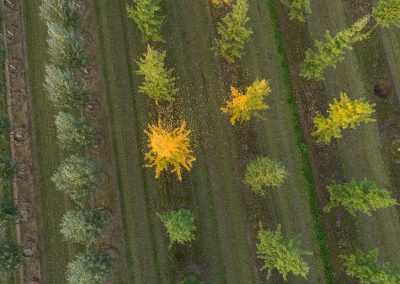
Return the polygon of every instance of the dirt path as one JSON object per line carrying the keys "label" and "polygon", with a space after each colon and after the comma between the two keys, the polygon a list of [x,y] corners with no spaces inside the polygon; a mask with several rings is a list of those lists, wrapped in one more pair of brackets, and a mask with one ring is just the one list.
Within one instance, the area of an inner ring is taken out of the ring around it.
{"label": "dirt path", "polygon": [[13,184],[13,195],[14,199],[21,211],[21,219],[17,226],[17,242],[23,246],[24,252],[23,264],[20,271],[19,279],[20,283],[26,283],[37,280],[40,281],[47,278],[41,276],[41,264],[39,254],[38,246],[40,242],[39,227],[40,220],[36,205],[37,199],[35,190],[33,174],[35,173],[36,163],[33,145],[34,138],[32,129],[34,125],[31,119],[31,104],[29,88],[27,56],[25,38],[25,24],[23,14],[23,3],[19,1],[10,1],[4,3],[4,28],[3,33],[7,50],[6,69],[7,102],[9,119],[11,124],[11,147],[12,159],[19,163],[17,177]]}

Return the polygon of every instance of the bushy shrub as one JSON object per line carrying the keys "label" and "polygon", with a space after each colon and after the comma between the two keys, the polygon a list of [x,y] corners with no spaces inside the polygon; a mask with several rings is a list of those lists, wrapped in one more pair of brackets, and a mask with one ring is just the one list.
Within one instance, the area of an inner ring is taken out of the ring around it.
{"label": "bushy shrub", "polygon": [[311,0],[281,0],[281,2],[289,8],[289,18],[292,20],[296,19],[297,20],[305,23],[307,15],[311,14]]}
{"label": "bushy shrub", "polygon": [[86,147],[90,147],[94,145],[98,139],[99,135],[99,129],[89,120],[84,117],[75,117],[68,113],[63,112],[59,112],[56,117],[55,122],[56,127],[57,131],[57,136],[58,142],[61,148],[68,151],[78,151],[83,149]]}
{"label": "bushy shrub", "polygon": [[67,241],[87,246],[93,245],[99,237],[105,233],[106,225],[107,221],[105,217],[102,213],[94,209],[89,210],[68,211],[63,217],[61,225],[61,232],[64,237]]}
{"label": "bushy shrub", "polygon": [[13,225],[17,222],[18,216],[18,210],[13,201],[9,200],[3,200],[0,204],[0,229],[6,229],[9,225]]}
{"label": "bushy shrub", "polygon": [[40,6],[40,16],[50,25],[55,25],[62,26],[66,28],[71,28],[76,30],[79,26],[81,21],[81,14],[80,12],[81,8],[76,0],[43,0]]}
{"label": "bushy shrub", "polygon": [[15,243],[8,241],[0,243],[0,276],[3,278],[7,278],[15,274],[18,270],[22,263],[22,259],[23,257],[22,252],[22,248],[18,245]]}
{"label": "bushy shrub", "polygon": [[17,172],[16,164],[8,157],[6,156],[0,156],[0,189],[10,185],[15,176]]}
{"label": "bushy shrub", "polygon": [[89,251],[87,252],[78,254],[68,265],[67,270],[67,282],[70,284],[101,284],[105,282],[111,275],[114,264],[114,260],[111,255],[100,251]]}
{"label": "bushy shrub", "polygon": [[57,109],[68,111],[75,111],[84,106],[88,102],[89,96],[87,89],[83,80],[77,79],[72,71],[67,69],[62,69],[53,65],[47,65],[46,68],[46,74],[44,87],[45,87],[47,95],[50,101],[54,104]]}
{"label": "bushy shrub", "polygon": [[57,189],[69,195],[71,199],[79,205],[83,206],[87,199],[101,190],[101,186],[103,174],[96,162],[92,159],[75,155],[73,155],[62,162],[59,167],[53,175],[51,179],[56,186]]}
{"label": "bushy shrub", "polygon": [[378,1],[377,5],[373,8],[373,15],[380,26],[384,27],[390,27],[388,26],[393,25],[399,27],[400,27],[400,0],[378,0]]}
{"label": "bushy shrub", "polygon": [[181,209],[173,211],[163,214],[157,214],[165,226],[170,239],[170,247],[175,243],[182,244],[193,241],[195,238],[194,231],[195,233],[196,229],[194,222],[195,216],[190,210],[186,209]]}
{"label": "bushy shrub", "polygon": [[254,160],[248,164],[245,175],[243,183],[248,186],[256,193],[262,196],[265,196],[271,187],[278,187],[282,185],[284,181],[288,174],[285,168],[281,163],[271,159],[267,157],[259,157]]}

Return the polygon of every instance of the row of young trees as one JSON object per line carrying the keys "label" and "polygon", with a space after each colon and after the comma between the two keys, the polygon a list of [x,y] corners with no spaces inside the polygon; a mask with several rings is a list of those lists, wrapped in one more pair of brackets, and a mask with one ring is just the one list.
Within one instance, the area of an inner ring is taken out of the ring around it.
{"label": "row of young trees", "polygon": [[[5,68],[7,51],[4,40],[4,36],[0,33],[0,66],[0,93],[2,97],[0,99],[0,277],[3,281],[7,282],[11,277],[15,275],[22,263],[23,255],[22,247],[11,237],[15,234],[9,232],[14,230],[19,218],[19,211],[13,199],[12,183],[17,173],[17,163],[11,159],[10,136],[10,123],[7,115],[6,98],[6,77]],[[0,27],[4,26],[1,7],[0,8]]]}
{"label": "row of young trees", "polygon": [[[128,15],[136,24],[142,34],[144,43],[147,44],[147,49],[137,63],[139,68],[137,72],[143,79],[138,91],[148,96],[160,108],[164,108],[166,104],[173,104],[179,91],[177,87],[177,78],[173,76],[174,70],[166,67],[165,61],[167,54],[155,47],[157,43],[163,43],[162,28],[165,18],[161,13],[160,0],[132,0],[132,4],[127,7]],[[164,119],[159,117],[158,122],[149,125],[145,133],[148,138],[148,150],[145,154],[146,167],[155,169],[155,177],[159,178],[162,172],[168,172],[175,173],[178,180],[182,182],[182,169],[190,171],[193,163],[196,159],[190,146],[190,129],[187,129],[185,121],[174,127],[175,124],[171,118]],[[183,208],[164,213],[157,213],[166,230],[170,240],[169,249],[175,244],[182,245],[192,242],[195,238],[195,216],[191,210]],[[204,283],[194,276],[188,276],[180,283]]]}
{"label": "row of young trees", "polygon": [[102,189],[105,175],[95,158],[86,155],[87,150],[98,143],[100,132],[98,128],[92,121],[81,115],[82,109],[89,102],[89,92],[85,81],[81,75],[89,64],[84,39],[77,33],[82,21],[81,8],[77,0],[43,0],[40,9],[40,16],[46,21],[48,29],[48,50],[50,62],[46,67],[46,75],[44,84],[48,98],[53,104],[58,112],[55,118],[58,144],[68,156],[60,165],[51,178],[57,190],[68,195],[73,202],[77,205],[78,209],[67,212],[62,218],[60,231],[65,240],[77,245],[80,249],[85,248],[67,266],[67,283],[99,284],[104,282],[111,274],[114,261],[111,255],[98,248],[96,244],[99,238],[105,234],[107,223],[106,217],[100,210],[91,207],[91,198]]}

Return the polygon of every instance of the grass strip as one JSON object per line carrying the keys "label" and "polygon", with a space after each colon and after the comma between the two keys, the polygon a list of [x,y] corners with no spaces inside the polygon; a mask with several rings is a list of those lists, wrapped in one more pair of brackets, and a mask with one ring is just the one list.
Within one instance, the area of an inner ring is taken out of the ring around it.
{"label": "grass strip", "polygon": [[316,193],[316,190],[313,179],[310,161],[309,162],[307,147],[303,133],[300,120],[292,85],[288,63],[282,40],[282,38],[277,10],[274,0],[266,0],[264,2],[270,14],[271,19],[273,23],[272,28],[273,29],[275,42],[278,50],[281,74],[284,80],[288,96],[288,102],[295,131],[296,141],[297,146],[300,150],[301,154],[302,169],[304,177],[305,177],[307,190],[317,238],[320,248],[320,256],[324,265],[324,270],[327,283],[333,283],[333,275],[330,261],[331,257],[327,245],[327,238],[325,232],[320,209]]}

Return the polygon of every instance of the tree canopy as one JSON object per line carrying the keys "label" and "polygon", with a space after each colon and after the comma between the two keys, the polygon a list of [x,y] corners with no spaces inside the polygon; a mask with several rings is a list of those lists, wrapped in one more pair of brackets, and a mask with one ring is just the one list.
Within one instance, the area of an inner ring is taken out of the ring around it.
{"label": "tree canopy", "polygon": [[7,241],[0,243],[0,276],[4,278],[10,277],[11,276],[15,273],[16,273],[20,266],[21,266],[22,262],[23,255],[22,254],[22,249],[20,246],[13,242]]}
{"label": "tree canopy", "polygon": [[378,1],[377,5],[373,8],[373,13],[372,13],[378,24],[382,26],[383,27],[390,27],[388,26],[393,25],[399,27],[400,27],[400,0],[378,0]]}
{"label": "tree canopy", "polygon": [[160,15],[161,8],[160,7],[160,0],[132,0],[134,6],[127,6],[128,16],[135,21],[139,29],[142,33],[145,42],[154,41],[163,41],[161,34],[161,29],[164,22],[165,17]]}
{"label": "tree canopy", "polygon": [[191,211],[187,209],[181,209],[173,211],[163,214],[158,214],[158,215],[165,226],[170,239],[170,248],[174,243],[183,244],[187,242],[190,242],[195,239],[195,234],[196,229],[194,221],[195,217]]}
{"label": "tree canopy", "polygon": [[105,233],[107,221],[104,215],[100,211],[93,209],[88,210],[84,210],[70,211],[66,213],[63,217],[61,224],[61,232],[65,239],[70,242],[79,244],[89,246],[95,243],[97,239]]}
{"label": "tree canopy", "polygon": [[173,102],[177,93],[177,89],[175,86],[176,82],[176,78],[172,76],[173,69],[166,69],[165,62],[166,52],[159,52],[148,45],[147,51],[141,59],[140,57],[139,65],[139,69],[138,73],[142,76],[144,80],[139,88],[139,92],[147,95],[151,98],[158,104],[160,101]]}
{"label": "tree canopy", "polygon": [[156,174],[156,178],[160,177],[161,172],[172,168],[170,171],[177,174],[178,181],[182,181],[182,167],[190,172],[193,162],[196,160],[190,147],[190,140],[189,136],[191,131],[186,129],[186,123],[183,121],[179,127],[169,129],[162,124],[161,120],[159,120],[157,125],[149,125],[145,133],[148,137],[148,146],[149,150],[145,155],[145,159],[147,162],[146,167],[155,167]]}
{"label": "tree canopy", "polygon": [[84,117],[74,117],[72,114],[64,112],[59,112],[55,119],[55,123],[57,132],[57,136],[58,142],[61,148],[68,151],[78,151],[83,149],[86,147],[90,147],[94,145],[98,139],[99,135],[99,129],[89,120]]}
{"label": "tree canopy", "polygon": [[308,264],[303,260],[302,255],[309,255],[310,253],[305,251],[300,248],[300,241],[293,239],[284,239],[281,231],[281,227],[279,224],[276,231],[266,230],[260,229],[258,236],[259,243],[257,245],[257,257],[263,260],[264,264],[261,270],[267,270],[269,278],[273,269],[277,269],[286,282],[288,273],[289,273],[306,278],[309,270]]}
{"label": "tree canopy", "polygon": [[300,76],[304,77],[308,79],[324,80],[324,70],[328,67],[336,68],[336,64],[344,60],[344,55],[347,50],[352,50],[354,44],[365,39],[370,35],[364,31],[369,21],[370,17],[366,16],[355,22],[351,27],[339,32],[333,37],[331,35],[329,31],[326,31],[325,38],[325,43],[319,40],[315,40],[313,49],[309,48],[305,54],[305,59],[301,67]]}
{"label": "tree canopy", "polygon": [[305,22],[308,15],[311,14],[311,0],[281,0],[282,3],[289,8],[289,18],[292,20],[296,19],[297,20],[301,22]]}
{"label": "tree canopy", "polygon": [[0,204],[0,229],[6,229],[8,225],[13,225],[17,222],[18,216],[18,210],[13,201],[9,200],[3,200]]}
{"label": "tree canopy", "polygon": [[58,67],[65,68],[81,68],[87,65],[88,60],[87,57],[83,38],[71,29],[55,25],[49,27],[48,50],[51,59],[54,65]]}
{"label": "tree canopy", "polygon": [[375,210],[382,208],[386,208],[397,204],[397,201],[393,197],[390,191],[381,188],[371,181],[365,180],[360,181],[352,180],[350,183],[336,184],[328,186],[328,190],[330,194],[330,202],[324,209],[327,213],[333,208],[339,206],[343,206],[348,212],[354,216],[359,212],[370,216]]}
{"label": "tree canopy", "polygon": [[89,197],[100,191],[103,175],[103,174],[94,159],[83,157],[81,157],[74,155],[63,161],[51,178],[52,182],[55,184],[57,189],[69,195],[71,199],[81,206],[82,206]]}
{"label": "tree canopy", "polygon": [[66,28],[70,28],[75,30],[79,27],[81,20],[81,15],[80,11],[81,9],[79,5],[76,0],[43,0],[40,9],[40,15],[43,19],[47,21],[48,25],[55,25],[62,26]]}
{"label": "tree canopy", "polygon": [[361,251],[356,251],[355,253],[345,256],[341,256],[344,260],[344,265],[346,272],[347,276],[358,278],[361,284],[379,283],[382,284],[396,284],[400,283],[400,262],[395,265],[388,263],[380,264],[378,259],[379,253],[377,249],[365,253]]}
{"label": "tree canopy", "polygon": [[329,144],[333,138],[338,139],[342,137],[342,130],[349,127],[354,129],[355,128],[363,123],[367,123],[376,121],[370,116],[375,112],[374,108],[376,104],[371,104],[362,99],[351,100],[346,93],[341,93],[338,101],[335,97],[334,102],[329,104],[329,108],[327,112],[328,116],[324,117],[321,113],[317,112],[313,119],[313,122],[316,130],[310,134],[316,138],[318,143],[322,143]]}
{"label": "tree canopy", "polygon": [[264,102],[264,98],[270,94],[271,90],[268,81],[264,80],[256,80],[253,84],[246,88],[245,94],[243,94],[237,89],[231,86],[231,93],[232,99],[227,101],[226,102],[226,106],[221,108],[222,112],[232,115],[230,121],[233,126],[237,122],[242,122],[250,120],[252,115],[257,115],[259,111],[268,109],[270,107]]}
{"label": "tree canopy", "polygon": [[111,255],[100,251],[89,251],[87,252],[78,254],[68,265],[67,270],[67,282],[71,284],[101,284],[105,282],[111,275],[114,264],[114,260]]}
{"label": "tree canopy", "polygon": [[71,70],[59,68],[53,65],[47,65],[46,68],[45,87],[47,95],[49,99],[55,106],[57,108],[61,110],[70,111],[77,110],[82,107],[88,102],[89,96],[84,81],[76,78],[74,74]]}
{"label": "tree canopy", "polygon": [[271,159],[267,157],[257,157],[256,159],[250,162],[247,166],[243,182],[253,190],[256,193],[262,196],[265,196],[271,187],[277,187],[281,186],[288,174],[284,166],[279,162]]}
{"label": "tree canopy", "polygon": [[228,63],[234,63],[237,59],[241,59],[243,50],[247,41],[252,33],[253,33],[251,29],[245,26],[249,22],[248,11],[248,0],[237,0],[235,4],[232,6],[232,10],[218,23],[217,28],[217,32],[219,37],[216,41],[219,53]]}

